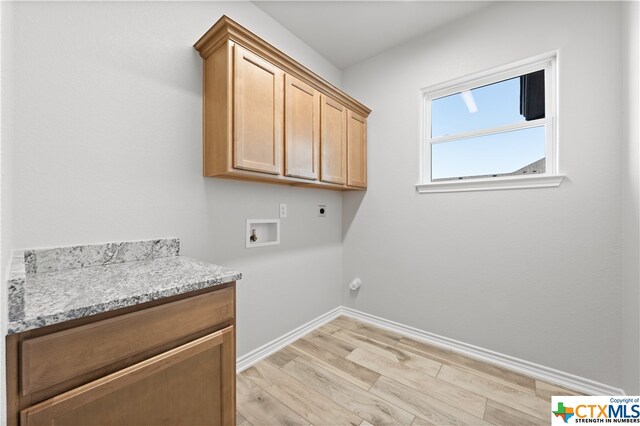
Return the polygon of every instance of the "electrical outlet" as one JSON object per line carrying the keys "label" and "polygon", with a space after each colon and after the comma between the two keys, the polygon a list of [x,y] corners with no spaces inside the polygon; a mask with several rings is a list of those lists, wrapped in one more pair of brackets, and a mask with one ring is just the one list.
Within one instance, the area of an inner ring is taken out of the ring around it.
{"label": "electrical outlet", "polygon": [[282,218],[287,218],[288,214],[288,208],[287,204],[280,204],[279,207],[279,217]]}
{"label": "electrical outlet", "polygon": [[326,217],[326,213],[327,209],[326,210],[326,205],[318,205],[318,217]]}

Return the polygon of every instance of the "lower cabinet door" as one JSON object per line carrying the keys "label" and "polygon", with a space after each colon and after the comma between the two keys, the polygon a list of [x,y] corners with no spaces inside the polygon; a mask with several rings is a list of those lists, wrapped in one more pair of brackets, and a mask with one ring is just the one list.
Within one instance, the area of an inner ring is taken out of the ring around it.
{"label": "lower cabinet door", "polygon": [[235,425],[235,346],[233,325],[198,339],[137,364],[27,408],[21,412],[21,425],[167,425]]}

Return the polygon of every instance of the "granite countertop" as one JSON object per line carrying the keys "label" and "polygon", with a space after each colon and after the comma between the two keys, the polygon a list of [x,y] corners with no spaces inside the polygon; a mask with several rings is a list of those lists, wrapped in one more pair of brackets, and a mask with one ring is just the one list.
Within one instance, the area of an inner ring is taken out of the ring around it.
{"label": "granite countertop", "polygon": [[179,255],[179,239],[161,239],[155,240],[29,250],[14,250],[9,280],[9,314],[8,335],[79,318],[222,284],[241,279],[241,273],[213,264]]}

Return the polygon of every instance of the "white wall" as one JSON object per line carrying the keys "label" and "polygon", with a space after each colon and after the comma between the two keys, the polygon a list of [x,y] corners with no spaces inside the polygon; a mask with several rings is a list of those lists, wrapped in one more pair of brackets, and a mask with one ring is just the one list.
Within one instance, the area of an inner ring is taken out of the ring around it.
{"label": "white wall", "polygon": [[[616,386],[622,385],[621,355],[621,180],[620,163],[622,156],[621,5],[617,3],[564,2],[501,2],[469,17],[343,71],[343,89],[373,109],[368,123],[369,188],[366,194],[346,194],[343,199],[343,282],[357,275],[363,278],[363,287],[355,298],[343,289],[343,302],[360,310],[438,334]],[[428,86],[553,50],[559,49],[560,122],[560,169],[569,179],[560,188],[417,195],[420,115],[420,89]]]}
{"label": "white wall", "polygon": [[640,317],[639,313],[640,297],[640,162],[639,125],[640,109],[638,103],[640,97],[639,78],[640,73],[639,60],[640,43],[639,39],[640,9],[638,2],[626,2],[623,7],[623,46],[624,68],[623,88],[626,122],[623,128],[625,142],[622,160],[623,182],[622,180],[623,200],[622,220],[623,228],[623,290],[621,294],[623,301],[622,309],[623,315],[623,338],[622,363],[624,371],[623,378],[623,386],[628,393],[636,395],[640,392]]}
{"label": "white wall", "polygon": [[[3,337],[0,341],[0,366],[5,366],[5,339],[8,316],[7,304],[6,304],[8,288],[6,285],[7,271],[12,243],[12,228],[11,224],[12,210],[11,206],[12,196],[12,138],[5,121],[3,113],[11,107],[7,100],[12,89],[4,85],[9,74],[8,65],[11,61],[10,57],[5,58],[4,54],[11,43],[11,37],[4,32],[12,27],[12,22],[7,17],[6,11],[11,5],[6,2],[0,2],[0,26],[2,33],[0,39],[0,284],[0,323],[0,332]],[[0,395],[0,424],[4,424],[6,417],[6,392],[2,391]],[[6,369],[0,367],[0,389],[5,389]]]}
{"label": "white wall", "polygon": [[[23,248],[179,236],[182,254],[236,268],[245,275],[238,285],[238,356],[243,354],[338,306],[340,299],[339,285],[342,265],[341,196],[338,192],[205,178],[201,174],[201,97],[202,61],[191,45],[223,14],[229,15],[339,87],[342,73],[250,2],[183,2],[26,2],[12,4],[7,19],[12,20],[12,44],[3,53],[3,64],[11,69],[3,86],[15,89],[5,100],[13,108],[4,110],[3,122],[10,126],[14,136],[13,223],[13,248]],[[289,218],[282,220],[281,246],[250,249],[244,247],[245,218],[276,218],[280,201],[289,205]],[[317,218],[316,204],[327,204],[328,218]]]}

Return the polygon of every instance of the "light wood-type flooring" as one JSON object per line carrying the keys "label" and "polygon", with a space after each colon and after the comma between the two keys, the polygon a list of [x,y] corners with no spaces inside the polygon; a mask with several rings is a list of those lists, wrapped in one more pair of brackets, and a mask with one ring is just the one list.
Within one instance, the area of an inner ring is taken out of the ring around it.
{"label": "light wood-type flooring", "polygon": [[551,417],[550,395],[576,395],[580,393],[558,387],[502,368],[419,342],[347,317],[339,317],[239,374],[237,378],[237,397],[238,425],[381,425],[549,425]]}

